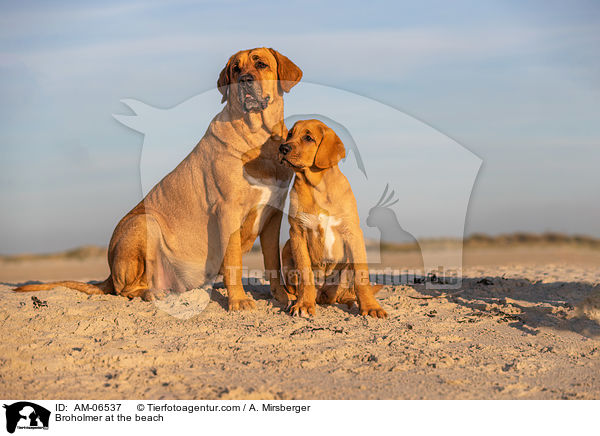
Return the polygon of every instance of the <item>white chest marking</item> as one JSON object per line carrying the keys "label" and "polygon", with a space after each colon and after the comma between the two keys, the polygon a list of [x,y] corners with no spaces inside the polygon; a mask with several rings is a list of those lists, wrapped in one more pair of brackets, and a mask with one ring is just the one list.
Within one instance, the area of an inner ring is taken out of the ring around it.
{"label": "white chest marking", "polygon": [[264,206],[271,206],[282,210],[284,205],[285,199],[287,192],[288,183],[279,181],[273,178],[271,178],[264,180],[259,180],[245,173],[245,178],[251,186],[259,195],[259,197],[256,201],[255,205],[258,209],[258,214],[253,225],[253,232],[258,233],[263,224],[265,217],[264,210]]}
{"label": "white chest marking", "polygon": [[341,219],[324,214],[315,215],[301,212],[296,216],[303,226],[309,229],[314,230],[319,229],[323,231],[324,237],[324,241],[323,241],[325,253],[324,253],[327,259],[333,259],[333,248],[335,241],[335,234],[334,227],[338,226],[341,222]]}
{"label": "white chest marking", "polygon": [[325,253],[328,259],[333,259],[333,253],[332,249],[335,242],[335,233],[333,228],[337,226],[341,223],[341,219],[331,216],[320,214],[319,217],[319,222],[321,227],[324,228],[324,245]]}

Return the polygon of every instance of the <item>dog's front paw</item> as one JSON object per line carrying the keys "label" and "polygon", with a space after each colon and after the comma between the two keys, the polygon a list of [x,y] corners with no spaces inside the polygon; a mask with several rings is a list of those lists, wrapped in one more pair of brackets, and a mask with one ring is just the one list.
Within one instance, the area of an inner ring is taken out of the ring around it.
{"label": "dog's front paw", "polygon": [[254,300],[248,297],[239,298],[229,299],[228,303],[228,307],[229,311],[251,310],[255,308],[255,304]]}
{"label": "dog's front paw", "polygon": [[165,290],[149,289],[145,289],[141,295],[142,300],[146,301],[150,301],[161,300],[165,298],[168,294],[169,293]]}
{"label": "dog's front paw", "polygon": [[363,316],[370,316],[376,318],[387,318],[387,312],[377,304],[375,305],[371,305],[363,307],[360,307],[360,314]]}
{"label": "dog's front paw", "polygon": [[296,304],[292,305],[290,309],[290,314],[293,316],[304,316],[315,315],[316,311],[316,306],[315,302],[308,302],[304,301],[302,302],[296,302]]}

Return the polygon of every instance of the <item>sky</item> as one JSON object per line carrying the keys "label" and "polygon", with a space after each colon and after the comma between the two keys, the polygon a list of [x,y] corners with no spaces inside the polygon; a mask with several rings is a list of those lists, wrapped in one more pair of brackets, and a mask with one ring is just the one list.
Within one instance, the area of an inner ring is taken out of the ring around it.
{"label": "sky", "polygon": [[600,175],[597,170],[600,154],[600,4],[593,1],[526,1],[324,2],[164,1],[114,2],[25,2],[0,2],[0,205],[0,254],[55,251],[86,244],[107,245],[116,222],[141,199],[140,158],[145,136],[119,123],[112,115],[132,113],[121,101],[129,97],[159,108],[172,108],[197,95],[214,89],[219,73],[232,53],[260,45],[274,48],[291,58],[304,71],[303,82],[344,90],[394,108],[457,142],[483,161],[474,184],[464,228],[465,234],[552,231],[600,236]]}

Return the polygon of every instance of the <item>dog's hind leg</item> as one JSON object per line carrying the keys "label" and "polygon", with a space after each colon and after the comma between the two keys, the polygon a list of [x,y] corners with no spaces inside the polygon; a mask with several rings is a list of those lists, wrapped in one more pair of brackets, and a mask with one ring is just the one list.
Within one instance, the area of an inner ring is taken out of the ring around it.
{"label": "dog's hind leg", "polygon": [[155,277],[157,263],[162,255],[159,248],[161,232],[160,227],[154,218],[148,214],[143,213],[130,216],[119,224],[119,238],[115,241],[111,241],[111,270],[116,294],[131,298],[140,297],[147,301],[164,297],[164,291],[157,288]]}

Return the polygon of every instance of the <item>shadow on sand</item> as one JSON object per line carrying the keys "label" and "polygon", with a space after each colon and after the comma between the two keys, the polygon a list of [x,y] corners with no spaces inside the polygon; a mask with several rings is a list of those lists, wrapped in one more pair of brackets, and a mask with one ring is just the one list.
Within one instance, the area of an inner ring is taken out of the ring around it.
{"label": "shadow on sand", "polygon": [[588,318],[578,312],[576,306],[587,297],[600,291],[600,285],[584,282],[547,282],[499,277],[463,277],[461,289],[446,291],[427,289],[424,284],[416,284],[412,286],[424,299],[437,298],[445,298],[470,310],[468,314],[457,320],[457,323],[476,323],[486,318],[495,320],[499,323],[505,323],[527,334],[535,335],[539,334],[539,329],[543,327],[572,331],[587,337],[600,338],[600,324],[596,321]]}

